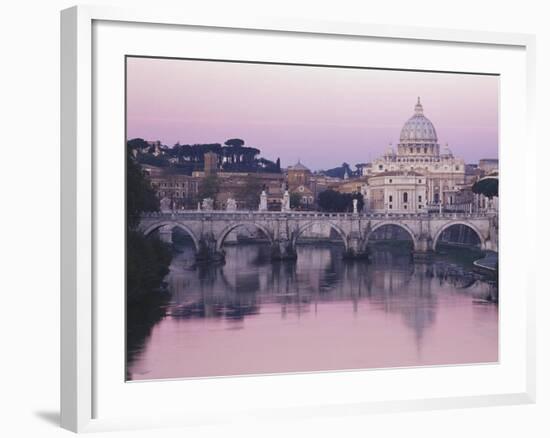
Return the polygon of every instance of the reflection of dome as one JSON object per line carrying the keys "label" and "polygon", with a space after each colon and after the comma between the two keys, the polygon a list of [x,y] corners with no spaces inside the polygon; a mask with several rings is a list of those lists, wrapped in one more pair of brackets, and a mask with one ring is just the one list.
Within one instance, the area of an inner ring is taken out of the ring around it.
{"label": "reflection of dome", "polygon": [[423,108],[420,102],[420,98],[419,97],[417,103],[415,106],[415,113],[404,125],[401,131],[400,140],[401,144],[414,144],[421,143],[423,144],[430,143],[434,144],[438,142],[436,131],[431,121],[423,115]]}

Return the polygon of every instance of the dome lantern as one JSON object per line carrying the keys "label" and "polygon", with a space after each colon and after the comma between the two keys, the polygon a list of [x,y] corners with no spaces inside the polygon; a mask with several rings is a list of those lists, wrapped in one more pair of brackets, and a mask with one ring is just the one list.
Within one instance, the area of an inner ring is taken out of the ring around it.
{"label": "dome lantern", "polygon": [[423,114],[423,109],[422,105],[420,101],[420,97],[417,98],[417,103],[415,106],[415,115],[419,115],[422,116]]}

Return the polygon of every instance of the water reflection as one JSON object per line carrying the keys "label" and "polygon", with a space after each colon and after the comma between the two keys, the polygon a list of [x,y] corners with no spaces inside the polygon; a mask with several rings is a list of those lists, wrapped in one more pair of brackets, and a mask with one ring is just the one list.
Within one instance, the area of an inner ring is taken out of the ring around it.
{"label": "water reflection", "polygon": [[[494,293],[494,286],[469,268],[470,262],[451,256],[440,257],[430,264],[413,263],[409,253],[399,248],[380,247],[374,251],[372,264],[343,261],[342,256],[343,247],[332,245],[306,245],[298,248],[298,263],[270,262],[268,245],[249,244],[226,247],[226,265],[193,265],[193,251],[187,246],[174,259],[167,279],[172,296],[165,315],[134,353],[127,369],[131,379],[171,378],[197,376],[299,371],[495,361],[498,354],[498,311],[495,305],[485,305],[481,313],[472,299]],[[230,348],[239,349],[237,357]]]}

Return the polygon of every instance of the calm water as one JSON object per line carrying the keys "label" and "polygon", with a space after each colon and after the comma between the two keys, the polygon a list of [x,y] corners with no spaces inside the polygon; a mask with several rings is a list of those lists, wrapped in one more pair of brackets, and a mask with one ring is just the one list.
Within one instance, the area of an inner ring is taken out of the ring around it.
{"label": "calm water", "polygon": [[194,267],[192,254],[187,248],[174,258],[167,281],[172,294],[168,304],[159,311],[158,321],[137,341],[130,344],[127,374],[131,380],[249,374],[488,362],[498,361],[498,305],[482,304],[475,300],[496,292],[494,286],[470,270],[470,265],[453,256],[439,256],[430,264],[413,263],[407,251],[399,248],[387,248],[375,250],[373,264],[346,262],[341,259],[342,248],[336,246],[308,245],[298,247],[298,263],[273,263],[268,259],[269,247],[257,244],[227,246],[226,265]]}

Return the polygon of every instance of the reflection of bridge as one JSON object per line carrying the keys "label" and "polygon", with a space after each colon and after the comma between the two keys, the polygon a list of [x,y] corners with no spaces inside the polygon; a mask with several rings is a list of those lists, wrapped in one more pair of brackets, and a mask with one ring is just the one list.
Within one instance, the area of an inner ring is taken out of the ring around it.
{"label": "reflection of bridge", "polygon": [[230,232],[241,226],[254,226],[263,232],[271,242],[273,259],[296,259],[296,244],[302,233],[315,224],[327,224],[338,233],[344,244],[346,258],[363,258],[368,256],[369,239],[373,232],[385,226],[392,225],[402,228],[409,234],[413,243],[414,254],[423,257],[434,251],[441,233],[453,225],[463,225],[473,230],[479,238],[482,250],[498,251],[498,218],[497,214],[467,213],[420,214],[365,214],[310,212],[278,212],[240,211],[236,212],[216,211],[183,211],[170,213],[150,213],[141,215],[140,228],[146,235],[158,230],[161,238],[171,243],[173,229],[178,228],[188,233],[195,245],[197,259],[214,260],[224,258],[223,243]]}

